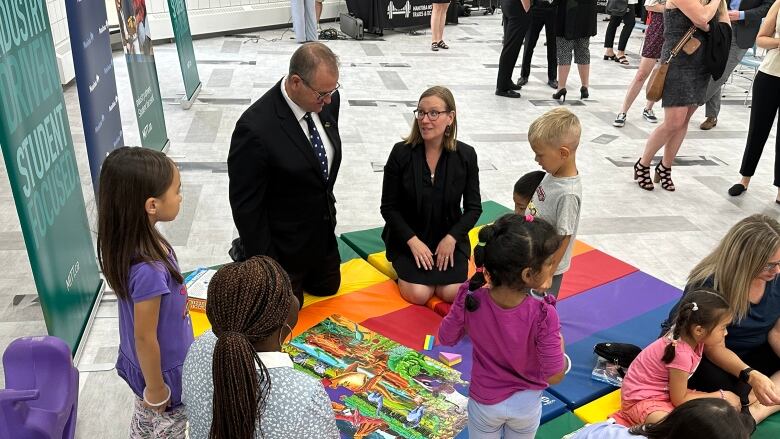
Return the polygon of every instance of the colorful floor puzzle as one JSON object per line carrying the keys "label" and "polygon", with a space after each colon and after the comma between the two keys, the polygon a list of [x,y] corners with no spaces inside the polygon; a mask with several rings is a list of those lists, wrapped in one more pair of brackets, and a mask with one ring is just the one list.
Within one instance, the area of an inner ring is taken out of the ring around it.
{"label": "colorful floor puzzle", "polygon": [[469,384],[462,380],[459,372],[440,362],[399,344],[339,315],[332,315],[292,340],[284,349],[292,357],[297,368],[321,380],[330,397],[342,438],[383,439],[389,437],[412,439],[442,439],[455,437],[467,425],[466,397],[455,389]]}

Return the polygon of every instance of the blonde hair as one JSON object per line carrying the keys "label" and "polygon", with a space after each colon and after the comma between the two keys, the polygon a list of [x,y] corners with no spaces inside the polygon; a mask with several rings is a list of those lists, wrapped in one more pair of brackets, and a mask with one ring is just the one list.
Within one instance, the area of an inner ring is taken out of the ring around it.
{"label": "blonde hair", "polygon": [[738,321],[746,316],[749,308],[749,290],[752,280],[758,276],[774,253],[780,248],[780,222],[766,215],[755,214],[741,220],[729,230],[712,253],[705,257],[691,272],[688,278],[688,285],[695,288],[702,285],[708,278],[712,278],[714,289],[725,298]]}
{"label": "blonde hair", "polygon": [[[439,97],[445,104],[447,111],[453,112],[453,121],[449,128],[445,133],[442,143],[445,150],[450,151],[455,151],[457,142],[457,115],[454,96],[448,88],[441,86],[434,86],[424,91],[418,100],[418,104],[423,99],[427,97]],[[423,139],[419,127],[419,121],[415,117],[410,134],[403,139],[406,144],[411,145],[415,145],[423,143]]]}
{"label": "blonde hair", "polygon": [[558,107],[545,113],[534,121],[529,127],[528,132],[528,139],[531,145],[545,144],[548,145],[561,146],[556,143],[566,140],[573,139],[573,145],[567,145],[570,149],[575,150],[579,143],[581,132],[581,125],[577,116],[567,109],[562,107]]}

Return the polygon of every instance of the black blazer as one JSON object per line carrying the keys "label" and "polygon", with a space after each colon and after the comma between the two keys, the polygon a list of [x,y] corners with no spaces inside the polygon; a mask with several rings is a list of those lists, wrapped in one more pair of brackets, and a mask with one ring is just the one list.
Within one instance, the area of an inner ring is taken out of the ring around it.
{"label": "black blazer", "polygon": [[328,182],[322,178],[321,169],[312,146],[282,94],[280,81],[245,111],[236,124],[228,156],[229,196],[233,217],[247,258],[256,255],[268,255],[280,261],[296,260],[300,262],[324,256],[308,249],[323,247],[311,244],[332,236],[336,223],[335,199],[333,189],[342,157],[338,120],[340,101],[338,93],[333,94],[331,103],[318,114],[335,151],[334,156],[328,158],[331,164]]}
{"label": "black blazer", "polygon": [[775,0],[742,0],[738,9],[745,12],[744,20],[735,21],[731,23],[738,47],[745,49],[749,49],[754,45],[762,20],[767,14],[772,5]]}
{"label": "black blazer", "polygon": [[[423,144],[413,146],[400,142],[394,145],[384,169],[381,205],[381,213],[386,222],[382,235],[386,248],[388,260],[393,261],[397,255],[410,252],[407,241],[418,233],[422,233],[423,226],[419,213],[422,209],[422,189],[417,184],[425,166],[424,159],[421,155],[412,153],[412,148],[424,148]],[[473,228],[482,212],[479,184],[477,154],[471,146],[458,141],[454,152],[443,152],[450,154],[446,175],[444,196],[445,210],[443,216],[449,232],[457,240],[457,248],[469,256],[471,249],[467,233]],[[461,198],[463,202],[463,209],[461,212]]]}

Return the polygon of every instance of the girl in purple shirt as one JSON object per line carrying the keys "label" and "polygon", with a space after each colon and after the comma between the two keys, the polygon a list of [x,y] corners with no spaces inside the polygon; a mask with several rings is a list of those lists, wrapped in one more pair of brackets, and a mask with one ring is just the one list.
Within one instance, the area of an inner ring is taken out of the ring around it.
{"label": "girl in purple shirt", "polygon": [[182,200],[179,173],[174,163],[163,153],[143,148],[122,147],[110,153],[102,165],[98,198],[98,257],[102,271],[118,299],[120,344],[116,366],[118,374],[126,381],[136,396],[130,430],[130,438],[185,438],[186,416],[181,401],[183,363],[188,349],[194,338],[186,305],[187,294],[172,247],[156,229],[156,223],[175,220]]}
{"label": "girl in purple shirt", "polygon": [[533,439],[540,423],[542,391],[550,384],[556,384],[562,380],[566,366],[559,321],[553,296],[536,297],[530,290],[543,291],[550,286],[553,271],[552,256],[559,247],[561,238],[549,223],[529,215],[508,214],[479,231],[479,242],[474,253],[477,272],[468,283],[462,285],[450,311],[442,323],[438,335],[442,345],[452,346],[468,333],[473,343],[473,365],[468,407],[469,419],[469,438]]}

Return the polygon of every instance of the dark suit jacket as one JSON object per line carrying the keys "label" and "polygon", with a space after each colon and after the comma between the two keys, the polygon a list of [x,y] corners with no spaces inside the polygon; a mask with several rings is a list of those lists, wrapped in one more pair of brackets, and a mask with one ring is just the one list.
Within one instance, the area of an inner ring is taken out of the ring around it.
{"label": "dark suit jacket", "polygon": [[245,111],[236,124],[228,156],[229,196],[233,217],[247,258],[256,255],[269,255],[284,265],[284,261],[296,261],[297,266],[305,267],[307,263],[323,256],[318,250],[333,234],[336,222],[335,199],[333,189],[341,161],[341,143],[338,130],[339,94],[333,94],[331,104],[325,106],[318,115],[335,150],[334,157],[327,157],[331,164],[328,182],[324,181],[314,150],[282,94],[280,81]]}
{"label": "dark suit jacket", "polygon": [[755,43],[756,37],[760,27],[762,19],[766,16],[774,1],[775,0],[742,0],[738,9],[745,12],[745,16],[744,20],[735,21],[731,23],[734,35],[738,47],[745,49],[751,48]]}
{"label": "dark suit jacket", "polygon": [[[422,198],[422,190],[417,183],[425,165],[422,155],[412,153],[413,146],[400,142],[394,145],[384,169],[381,206],[381,213],[386,222],[382,235],[386,248],[388,259],[392,261],[399,254],[410,252],[407,241],[422,231],[424,226],[420,217]],[[449,232],[456,240],[458,248],[466,254],[471,254],[468,233],[475,225],[482,211],[479,187],[477,156],[475,150],[465,143],[457,142],[456,151],[450,153],[446,175],[444,199],[445,206],[443,216]],[[413,148],[425,148],[422,144]],[[463,202],[463,211],[461,211],[461,198]]]}

